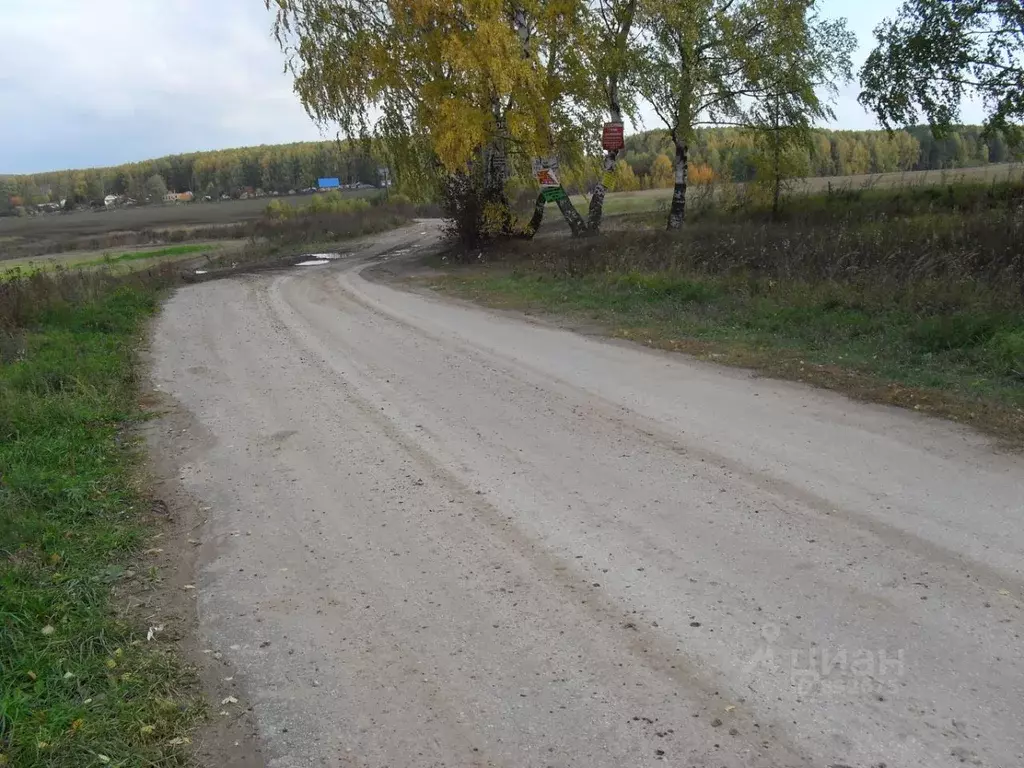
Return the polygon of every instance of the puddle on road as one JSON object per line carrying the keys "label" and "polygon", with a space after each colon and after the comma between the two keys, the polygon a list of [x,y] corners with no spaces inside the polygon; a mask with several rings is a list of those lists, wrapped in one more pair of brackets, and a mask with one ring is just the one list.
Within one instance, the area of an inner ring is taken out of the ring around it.
{"label": "puddle on road", "polygon": [[335,252],[323,252],[321,253],[307,253],[299,255],[302,260],[293,266],[316,266],[328,264],[342,258],[342,254]]}

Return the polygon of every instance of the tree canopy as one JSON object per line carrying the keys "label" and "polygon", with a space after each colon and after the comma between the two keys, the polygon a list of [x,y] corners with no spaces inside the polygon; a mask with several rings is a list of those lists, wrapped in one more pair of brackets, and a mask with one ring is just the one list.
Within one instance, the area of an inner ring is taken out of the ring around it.
{"label": "tree canopy", "polygon": [[98,202],[105,194],[125,195],[141,202],[148,196],[144,183],[154,175],[162,177],[168,189],[175,192],[192,191],[198,197],[234,197],[259,190],[282,193],[316,186],[319,178],[336,177],[346,184],[379,184],[379,168],[386,162],[376,147],[356,141],[323,141],[229,149],[173,155],[110,167],[53,171],[7,177],[28,204],[56,202],[66,198],[78,203]]}
{"label": "tree canopy", "polygon": [[[601,115],[619,121],[640,93],[664,121],[676,144],[675,176],[685,193],[687,145],[699,123],[751,122],[751,106],[772,93],[777,104],[800,105],[810,119],[823,114],[814,86],[824,81],[852,45],[840,22],[824,26],[813,13],[814,0],[413,0],[401,5],[381,0],[265,0],[275,12],[275,33],[288,55],[296,90],[309,113],[322,124],[336,124],[345,135],[374,136],[394,159],[398,176],[460,180],[453,186],[497,206],[505,202],[502,187],[513,165],[557,154],[567,164],[595,149]],[[563,196],[554,195],[574,232],[594,231],[600,222],[605,179],[623,175],[614,148],[603,157],[604,171],[596,183],[586,224]],[[678,194],[669,223],[681,223],[684,194]]]}
{"label": "tree canopy", "polygon": [[1024,141],[1021,123],[1024,119],[1024,5],[1018,0],[906,0],[895,19],[887,20],[875,30],[879,43],[867,59],[861,72],[863,91],[859,99],[888,127],[916,124],[922,114],[940,136],[959,120],[961,105],[966,98],[981,99],[987,112],[986,127],[990,133],[996,130],[1016,145]]}
{"label": "tree canopy", "polygon": [[590,26],[582,5],[574,0],[525,0],[515,6],[491,2],[452,2],[448,0],[412,0],[402,5],[381,0],[267,0],[276,9],[275,31],[287,55],[300,99],[313,118],[324,125],[337,125],[345,136],[378,136],[401,168],[430,172],[435,164],[449,172],[463,170],[473,160],[479,161],[481,149],[498,141],[524,159],[556,150],[571,154],[581,150],[584,135],[594,131],[598,90],[586,71],[584,41],[590,38]]}

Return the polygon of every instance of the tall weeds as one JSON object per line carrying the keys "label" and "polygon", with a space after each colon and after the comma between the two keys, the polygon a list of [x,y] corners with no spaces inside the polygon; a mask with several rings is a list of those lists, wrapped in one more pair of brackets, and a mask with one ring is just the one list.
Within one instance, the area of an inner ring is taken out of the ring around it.
{"label": "tall weeds", "polygon": [[414,205],[408,199],[397,196],[394,200],[355,198],[346,198],[334,192],[316,196],[305,206],[293,206],[277,200],[268,205],[264,217],[256,224],[255,235],[278,243],[302,243],[345,239],[387,230],[412,221],[415,217],[436,214],[434,208]]}
{"label": "tall weeds", "polygon": [[[785,221],[773,222],[753,212],[709,216],[690,223],[681,234],[644,230],[610,232],[604,238],[554,243],[529,257],[538,267],[555,275],[569,276],[636,271],[725,276],[754,280],[839,284],[856,288],[863,297],[881,302],[908,301],[913,305],[954,304],[979,301],[1010,309],[1024,309],[1024,200],[1005,193],[993,198],[967,190],[923,192],[912,199],[897,190],[865,205],[849,205],[844,212],[827,199],[808,199],[802,209],[790,210]],[[936,194],[930,206],[924,201]]]}
{"label": "tall weeds", "polygon": [[121,286],[134,286],[160,289],[180,283],[180,269],[170,263],[163,263],[141,270],[116,274],[107,269],[71,269],[63,267],[21,275],[0,281],[0,335],[12,333],[28,326],[43,313],[56,308],[86,304],[104,298]]}

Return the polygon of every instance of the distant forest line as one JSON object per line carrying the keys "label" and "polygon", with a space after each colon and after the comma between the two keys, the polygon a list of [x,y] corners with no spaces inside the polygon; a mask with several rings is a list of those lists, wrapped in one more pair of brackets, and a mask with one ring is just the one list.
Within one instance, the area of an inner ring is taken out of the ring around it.
{"label": "distant forest line", "polygon": [[[241,195],[246,192],[282,193],[316,186],[319,177],[338,177],[343,184],[379,184],[379,170],[386,162],[363,142],[326,141],[261,146],[174,155],[110,167],[0,177],[0,212],[12,213],[15,207],[70,200],[79,204],[101,201],[107,195],[127,196],[144,202],[154,176],[159,176],[172,192],[192,191],[197,198]],[[894,132],[815,130],[804,154],[804,176],[841,176],[873,173],[960,168],[1021,160],[1000,136],[983,137],[980,126],[958,126],[942,138],[934,138],[927,125]],[[756,152],[753,136],[740,128],[711,128],[698,130],[691,145],[690,164],[698,180],[718,179],[746,182],[754,177]],[[672,142],[666,132],[654,130],[626,137],[627,150],[616,172],[617,189],[634,189],[670,185]],[[596,182],[599,160],[589,159],[563,164],[564,185],[572,192],[584,191]]]}

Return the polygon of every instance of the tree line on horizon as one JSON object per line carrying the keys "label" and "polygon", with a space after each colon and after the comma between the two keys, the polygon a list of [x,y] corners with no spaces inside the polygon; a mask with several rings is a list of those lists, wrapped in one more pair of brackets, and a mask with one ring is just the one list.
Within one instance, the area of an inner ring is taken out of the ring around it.
{"label": "tree line on horizon", "polygon": [[[928,126],[916,126],[900,131],[872,130],[855,131],[820,129],[812,130],[808,142],[793,149],[790,165],[791,175],[797,177],[825,177],[955,169],[1021,161],[1024,153],[1015,149],[999,134],[985,135],[981,126],[957,126],[941,138],[936,138]],[[761,151],[755,133],[738,128],[708,128],[695,130],[690,146],[689,179],[693,184],[714,181],[748,182],[757,179]],[[628,136],[625,142],[626,148],[615,169],[615,189],[622,191],[673,186],[673,143],[666,131],[652,130]],[[593,187],[601,165],[595,157],[580,167],[569,167],[563,173],[565,186],[573,193]]]}
{"label": "tree line on horizon", "polygon": [[[328,141],[259,146],[173,155],[115,166],[0,177],[0,208],[12,212],[14,208],[71,199],[76,204],[98,203],[107,195],[122,195],[139,201],[162,197],[161,190],[191,191],[199,198],[237,197],[248,191],[283,194],[316,186],[318,178],[336,177],[344,184],[378,184],[384,154],[362,142]],[[926,125],[898,131],[875,130],[855,131],[815,129],[801,156],[796,175],[821,177],[973,167],[1022,159],[999,134],[985,136],[980,126],[959,126],[937,140]],[[713,180],[750,181],[756,177],[758,148],[754,135],[739,128],[696,129],[690,151],[690,180],[699,183]],[[649,130],[625,137],[626,148],[617,162],[612,187],[620,191],[673,186],[673,142],[665,130]],[[571,194],[591,190],[602,172],[600,157],[592,156],[567,165],[562,170],[563,185]]]}
{"label": "tree line on horizon", "polygon": [[247,147],[171,155],[142,161],[106,167],[64,170],[0,177],[0,208],[6,203],[11,208],[11,198],[26,206],[67,201],[81,205],[100,202],[108,195],[124,196],[140,203],[157,201],[168,190],[176,192],[190,191],[198,198],[238,197],[245,192],[258,190],[281,193],[315,186],[320,177],[337,177],[344,183],[377,184],[380,161],[360,142],[323,141]]}

